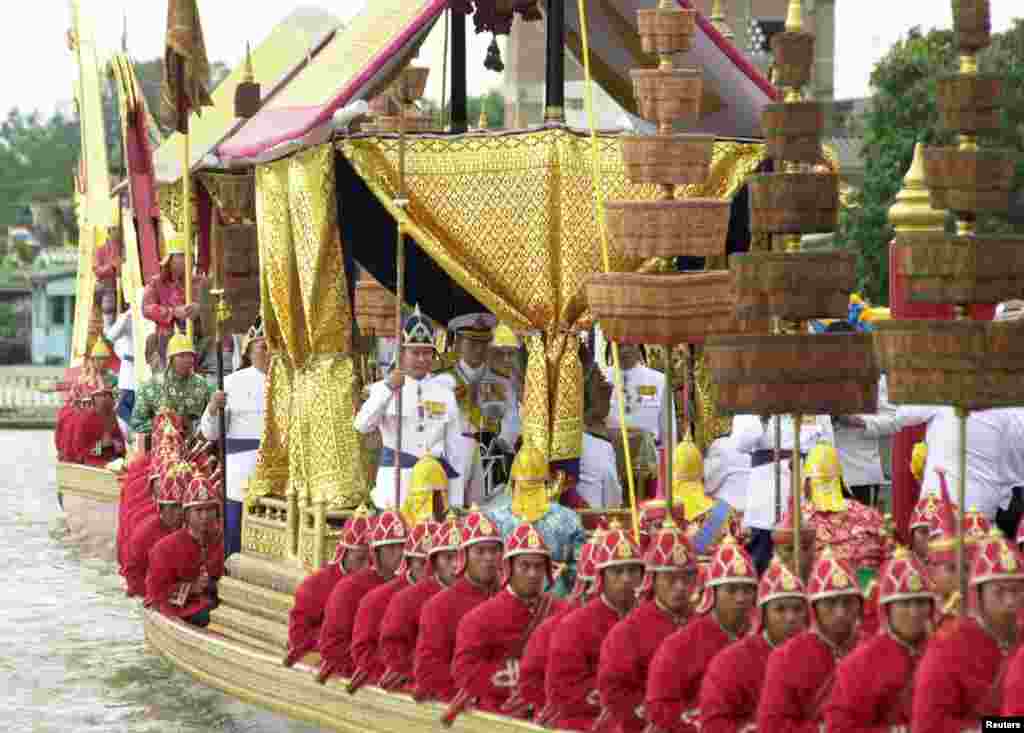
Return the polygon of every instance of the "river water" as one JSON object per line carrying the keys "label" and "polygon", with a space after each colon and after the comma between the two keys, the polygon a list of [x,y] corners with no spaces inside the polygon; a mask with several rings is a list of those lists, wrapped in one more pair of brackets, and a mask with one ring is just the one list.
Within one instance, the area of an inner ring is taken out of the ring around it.
{"label": "river water", "polygon": [[0,719],[3,730],[20,733],[310,733],[314,730],[240,702],[196,682],[158,656],[146,651],[139,604],[125,597],[115,565],[107,560],[85,556],[66,539],[66,527],[57,500],[52,433],[45,431],[0,431],[0,664]]}

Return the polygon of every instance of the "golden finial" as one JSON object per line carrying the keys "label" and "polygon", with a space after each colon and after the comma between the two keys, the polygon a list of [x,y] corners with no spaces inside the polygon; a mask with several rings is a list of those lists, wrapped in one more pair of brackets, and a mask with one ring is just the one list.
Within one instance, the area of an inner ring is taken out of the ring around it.
{"label": "golden finial", "polygon": [[712,25],[727,39],[732,40],[734,36],[726,21],[722,0],[714,0],[710,17]]}
{"label": "golden finial", "polygon": [[622,525],[617,519],[613,519],[609,524],[609,530],[613,531],[622,530]]}
{"label": "golden finial", "polygon": [[901,233],[920,232],[940,232],[944,230],[946,215],[945,211],[932,208],[924,176],[923,143],[916,143],[913,160],[903,180],[903,185],[888,213],[888,219],[896,231],[897,239]]}
{"label": "golden finial", "polygon": [[803,13],[801,0],[790,0],[788,4],[787,15],[785,22],[785,31],[789,33],[799,33],[803,31]]}
{"label": "golden finial", "polygon": [[902,545],[897,545],[892,555],[893,559],[905,559],[909,556],[909,552],[906,546]]}
{"label": "golden finial", "polygon": [[478,122],[478,127],[480,130],[484,130],[488,129],[489,125],[489,121],[485,107],[481,104],[481,110]]}
{"label": "golden finial", "polygon": [[250,45],[247,40],[246,45],[245,63],[243,75],[243,81],[248,82],[252,82],[255,80]]}

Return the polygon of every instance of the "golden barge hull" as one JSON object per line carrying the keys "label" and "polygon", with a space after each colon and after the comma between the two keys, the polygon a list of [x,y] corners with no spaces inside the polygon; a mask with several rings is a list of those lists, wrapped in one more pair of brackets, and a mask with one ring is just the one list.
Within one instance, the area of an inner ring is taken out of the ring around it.
{"label": "golden barge hull", "polygon": [[68,463],[58,462],[56,466],[57,488],[62,497],[62,505],[68,527],[68,539],[78,545],[84,553],[110,559],[115,556],[120,488],[117,474],[106,469]]}
{"label": "golden barge hull", "polygon": [[[332,679],[325,685],[317,684],[313,667],[301,662],[289,669],[281,666],[282,652],[269,653],[208,630],[200,629],[147,609],[144,613],[145,636],[150,647],[201,682],[249,703],[261,706],[289,717],[345,733],[406,733],[411,730],[438,729],[444,708],[437,704],[416,704],[409,695],[388,693],[371,686],[364,687],[355,696],[347,694],[344,680]],[[460,715],[451,730],[457,733],[520,733],[546,730],[529,723],[486,713],[470,712]]]}

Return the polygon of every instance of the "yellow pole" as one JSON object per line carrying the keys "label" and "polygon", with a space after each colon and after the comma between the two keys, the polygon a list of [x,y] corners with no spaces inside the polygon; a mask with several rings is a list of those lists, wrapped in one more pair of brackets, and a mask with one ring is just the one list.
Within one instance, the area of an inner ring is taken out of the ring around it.
{"label": "yellow pole", "polygon": [[793,555],[795,571],[802,577],[801,566],[801,530],[802,518],[801,514],[802,506],[801,465],[800,451],[801,445],[801,415],[793,414],[793,445],[791,453],[791,489],[793,505]]}
{"label": "yellow pole", "polygon": [[[193,301],[192,285],[193,251],[191,211],[190,156],[190,134],[188,121],[186,119],[183,140],[183,176],[182,181],[183,203],[183,233],[185,245],[185,305],[191,305]],[[186,332],[189,339],[193,340],[193,321],[190,317],[186,322]]]}
{"label": "yellow pole", "polygon": [[957,562],[958,584],[961,602],[959,608],[959,615],[966,615],[968,604],[968,573],[965,542],[966,538],[965,525],[966,503],[966,447],[968,410],[957,406],[956,413],[958,419],[959,437],[959,450],[958,461],[959,475],[958,479],[959,529],[959,540],[957,546]]}

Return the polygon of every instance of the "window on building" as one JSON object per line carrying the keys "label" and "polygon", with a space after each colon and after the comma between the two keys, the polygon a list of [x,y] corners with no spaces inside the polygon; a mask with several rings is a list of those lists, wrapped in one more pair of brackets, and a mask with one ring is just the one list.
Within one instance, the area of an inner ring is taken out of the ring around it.
{"label": "window on building", "polygon": [[50,324],[56,326],[64,326],[66,317],[65,297],[49,297],[50,309]]}

